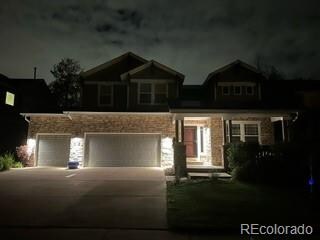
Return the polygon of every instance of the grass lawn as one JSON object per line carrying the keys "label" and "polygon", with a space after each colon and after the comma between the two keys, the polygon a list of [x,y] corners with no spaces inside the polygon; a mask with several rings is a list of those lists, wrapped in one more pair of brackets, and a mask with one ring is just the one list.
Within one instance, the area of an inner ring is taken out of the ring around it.
{"label": "grass lawn", "polygon": [[319,214],[313,209],[310,196],[306,190],[295,190],[287,188],[265,186],[226,181],[212,180],[198,180],[175,185],[168,182],[167,192],[168,202],[168,225],[173,229],[239,229],[241,223],[256,223],[273,224],[277,223],[281,224],[288,223],[305,224],[312,223],[312,217],[319,217]]}

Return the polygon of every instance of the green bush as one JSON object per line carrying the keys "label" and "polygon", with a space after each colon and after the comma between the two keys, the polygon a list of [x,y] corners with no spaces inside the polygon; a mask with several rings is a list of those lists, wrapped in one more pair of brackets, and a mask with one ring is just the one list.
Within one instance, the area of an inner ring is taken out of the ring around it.
{"label": "green bush", "polygon": [[12,168],[23,168],[24,167],[22,163],[20,162],[15,162],[12,164]]}
{"label": "green bush", "polygon": [[229,164],[228,166],[231,171],[231,176],[235,179],[243,181],[255,181],[257,176],[256,175],[257,164],[256,157],[259,151],[259,145],[254,143],[234,143],[227,146],[226,153],[227,159]]}
{"label": "green bush", "polygon": [[231,143],[226,148],[226,156],[229,164],[228,167],[230,168],[232,177],[237,180],[251,182],[277,183],[286,184],[299,183],[304,184],[308,178],[309,170],[309,165],[308,152],[306,146],[286,143],[272,145],[270,146],[262,146],[257,144],[247,143]]}
{"label": "green bush", "polygon": [[1,156],[0,157],[0,171],[9,170],[11,168],[15,161],[14,155],[11,153],[6,153]]}

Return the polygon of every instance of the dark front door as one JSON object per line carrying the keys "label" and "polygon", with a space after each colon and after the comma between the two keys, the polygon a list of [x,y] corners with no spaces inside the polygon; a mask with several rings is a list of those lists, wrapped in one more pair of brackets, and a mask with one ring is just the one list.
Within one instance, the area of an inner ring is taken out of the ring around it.
{"label": "dark front door", "polygon": [[197,127],[190,126],[186,126],[185,128],[184,126],[184,142],[186,146],[186,157],[193,158],[197,157]]}

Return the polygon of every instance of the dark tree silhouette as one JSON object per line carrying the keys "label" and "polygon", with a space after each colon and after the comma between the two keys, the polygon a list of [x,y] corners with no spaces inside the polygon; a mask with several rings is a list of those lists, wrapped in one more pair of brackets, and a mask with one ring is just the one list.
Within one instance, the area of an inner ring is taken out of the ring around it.
{"label": "dark tree silhouette", "polygon": [[63,108],[74,107],[78,106],[80,101],[80,79],[79,75],[81,68],[79,62],[70,58],[63,58],[59,63],[54,65],[51,72],[55,78],[55,80],[49,84],[49,88],[56,97],[59,106]]}
{"label": "dark tree silhouette", "polygon": [[255,64],[257,69],[269,80],[281,80],[285,79],[285,77],[284,73],[283,73],[274,66],[266,63],[265,59],[260,55],[258,53],[255,58]]}

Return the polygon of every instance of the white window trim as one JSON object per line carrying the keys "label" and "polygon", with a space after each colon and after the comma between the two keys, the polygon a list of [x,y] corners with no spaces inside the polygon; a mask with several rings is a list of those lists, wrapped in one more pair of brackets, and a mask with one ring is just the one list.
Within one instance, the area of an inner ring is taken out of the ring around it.
{"label": "white window trim", "polygon": [[[113,106],[113,96],[114,88],[112,83],[102,83],[98,84],[98,100],[97,98],[98,106],[104,107],[107,106]],[[101,104],[100,101],[100,96],[101,86],[111,86],[111,92],[110,94],[111,100],[110,104]]]}
{"label": "white window trim", "polygon": [[[242,86],[236,85],[233,86],[233,91],[234,95],[238,96],[242,95]],[[240,88],[240,92],[238,93],[236,93],[235,88],[238,87]]]}
{"label": "white window trim", "polygon": [[[230,94],[230,86],[221,86],[222,94],[222,95],[227,96],[231,95]],[[226,93],[224,92],[224,88],[228,89],[228,92]]]}
{"label": "white window trim", "polygon": [[[137,95],[138,104],[141,105],[166,105],[166,103],[155,103],[155,84],[165,84],[166,86],[166,96],[168,99],[168,82],[165,80],[140,80],[138,83],[138,88]],[[140,90],[141,84],[151,84],[151,102],[149,103],[141,103],[140,100]]]}
{"label": "white window trim", "polygon": [[[232,124],[240,124],[240,139],[241,142],[245,142],[245,129],[244,125],[247,124],[257,124],[258,126],[258,143],[261,144],[261,121],[232,121]],[[226,134],[229,138],[229,134],[230,133]],[[239,135],[235,135],[238,136],[239,136]],[[252,136],[254,136],[253,134]]]}
{"label": "white window trim", "polygon": [[[252,86],[246,86],[245,89],[246,95],[250,96],[254,95],[254,87]],[[252,91],[250,94],[247,89],[250,87],[252,90]]]}

